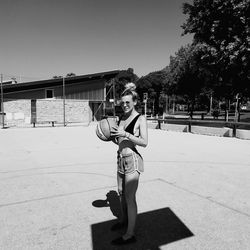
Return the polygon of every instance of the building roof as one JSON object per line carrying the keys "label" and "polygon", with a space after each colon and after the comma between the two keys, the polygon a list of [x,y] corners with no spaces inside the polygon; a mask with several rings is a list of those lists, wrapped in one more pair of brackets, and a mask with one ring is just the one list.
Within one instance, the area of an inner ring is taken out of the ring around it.
{"label": "building roof", "polygon": [[[54,79],[43,80],[28,82],[12,84],[3,84],[3,92],[6,93],[10,93],[23,90],[29,90],[41,88],[54,87],[62,85],[62,79],[64,78],[52,78]],[[68,85],[77,83],[81,83],[83,84],[88,82],[91,80],[95,80],[102,79],[109,80],[117,76],[120,72],[120,70],[114,70],[112,71],[103,72],[97,73],[84,75],[67,77],[65,79],[65,85]]]}

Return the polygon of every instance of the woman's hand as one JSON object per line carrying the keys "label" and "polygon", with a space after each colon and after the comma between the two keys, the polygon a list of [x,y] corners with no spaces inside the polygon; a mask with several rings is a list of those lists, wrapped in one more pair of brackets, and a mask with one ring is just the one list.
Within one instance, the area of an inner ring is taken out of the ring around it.
{"label": "woman's hand", "polygon": [[126,137],[126,133],[124,129],[115,127],[112,127],[111,130],[111,135],[114,137]]}

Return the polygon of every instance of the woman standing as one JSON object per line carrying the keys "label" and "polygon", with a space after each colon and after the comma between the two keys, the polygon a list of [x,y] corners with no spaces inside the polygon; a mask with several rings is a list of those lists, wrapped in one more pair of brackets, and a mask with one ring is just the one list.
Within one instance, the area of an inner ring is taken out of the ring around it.
{"label": "woman standing", "polygon": [[134,83],[127,83],[121,97],[121,106],[124,112],[118,123],[118,128],[113,128],[112,134],[116,139],[113,141],[118,144],[117,169],[117,174],[118,190],[122,210],[122,214],[119,222],[112,227],[112,230],[120,229],[127,226],[127,230],[123,236],[112,241],[112,244],[117,245],[121,245],[136,242],[134,232],[137,214],[136,192],[137,190],[140,174],[144,171],[142,156],[138,152],[135,145],[146,147],[148,143],[147,124],[145,116],[140,115],[135,109],[135,105],[137,104],[138,95],[135,90],[136,87]]}

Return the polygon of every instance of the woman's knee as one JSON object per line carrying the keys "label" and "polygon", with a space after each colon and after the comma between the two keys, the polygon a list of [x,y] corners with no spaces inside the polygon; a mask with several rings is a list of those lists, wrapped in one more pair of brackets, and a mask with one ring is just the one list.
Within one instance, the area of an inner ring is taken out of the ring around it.
{"label": "woman's knee", "polygon": [[127,203],[136,203],[136,196],[134,192],[125,191],[125,198]]}

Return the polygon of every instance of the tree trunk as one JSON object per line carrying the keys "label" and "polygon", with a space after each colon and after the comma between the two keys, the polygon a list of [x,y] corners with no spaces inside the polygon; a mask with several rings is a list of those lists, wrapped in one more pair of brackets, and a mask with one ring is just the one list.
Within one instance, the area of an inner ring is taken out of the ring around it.
{"label": "tree trunk", "polygon": [[169,114],[169,105],[168,101],[169,103],[169,99],[168,95],[164,96],[166,97],[165,108],[165,113],[168,114]]}
{"label": "tree trunk", "polygon": [[160,95],[157,93],[155,100],[156,100],[155,103],[155,114],[154,115],[158,114],[159,116],[159,103]]}
{"label": "tree trunk", "polygon": [[191,119],[193,119],[193,115],[194,107],[195,98],[192,98],[191,102],[190,115]]}

